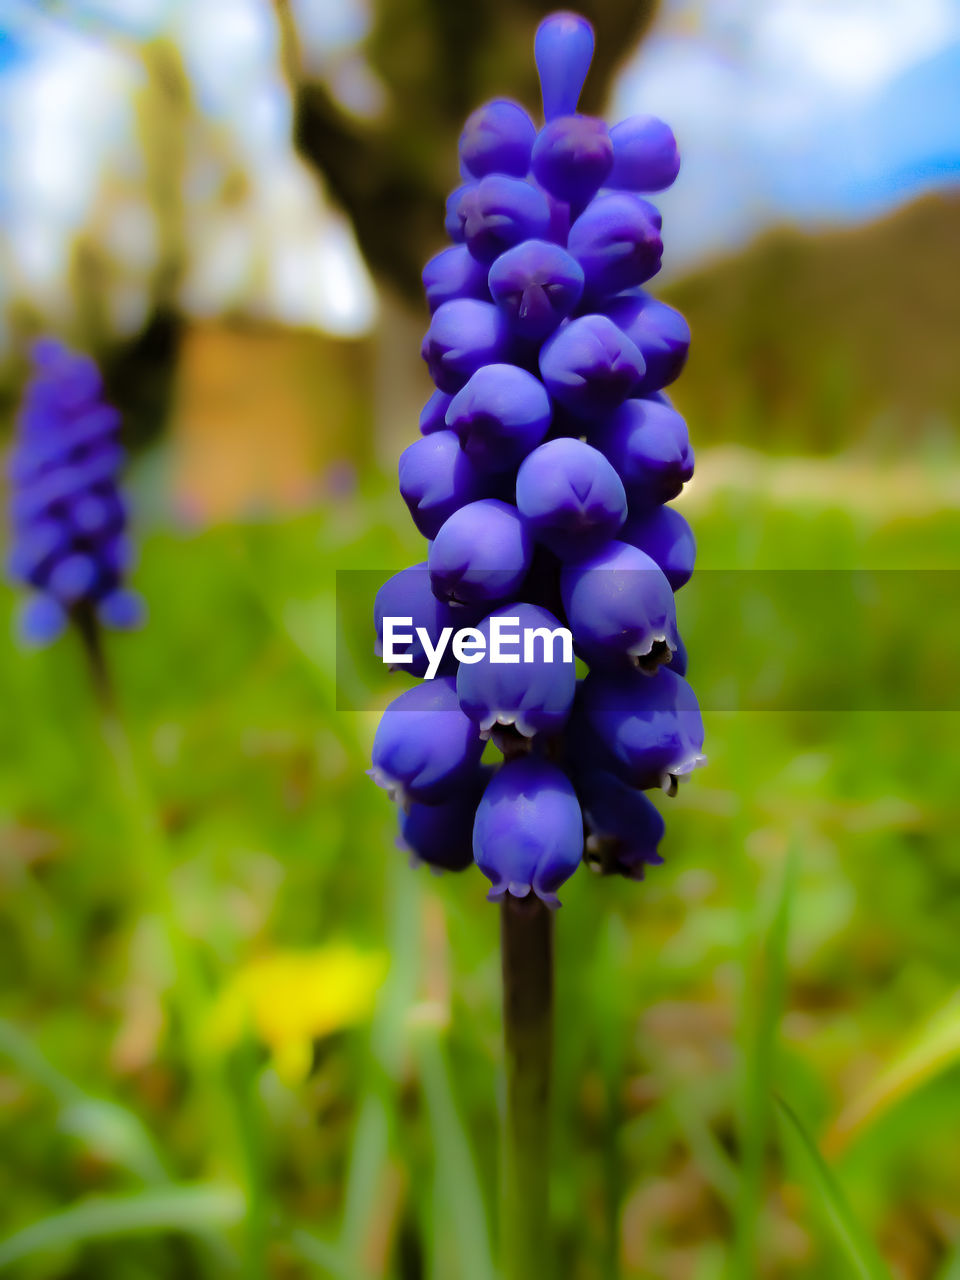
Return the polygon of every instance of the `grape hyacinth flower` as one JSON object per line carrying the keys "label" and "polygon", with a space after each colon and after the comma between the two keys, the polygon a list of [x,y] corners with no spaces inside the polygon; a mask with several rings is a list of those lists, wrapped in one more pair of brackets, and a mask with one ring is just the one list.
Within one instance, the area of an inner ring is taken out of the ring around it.
{"label": "grape hyacinth flower", "polygon": [[141,599],[125,586],[131,558],[126,509],[117,479],[125,455],[119,443],[120,415],[104,401],[102,379],[92,358],[73,352],[52,337],[37,341],[32,352],[33,370],[21,403],[9,465],[12,542],[8,568],[11,578],[30,592],[21,612],[20,632],[27,645],[50,644],[73,622],[89,647],[97,645],[98,628],[132,629],[143,619]]}
{"label": "grape hyacinth flower", "polygon": [[[663,392],[682,372],[691,338],[684,318],[649,292],[663,253],[663,218],[649,196],[671,185],[680,169],[676,142],[668,124],[645,114],[609,126],[577,109],[595,43],[591,26],[575,13],[558,13],[541,22],[534,45],[544,104],[542,127],[519,104],[500,98],[474,111],[460,137],[460,182],[447,201],[444,225],[452,243],[429,260],[422,275],[430,318],[421,353],[436,388],[420,415],[420,436],[400,458],[400,488],[419,531],[430,541],[424,565],[396,574],[377,595],[376,622],[382,647],[393,615],[416,637],[395,665],[424,680],[388,706],[374,741],[372,776],[400,802],[400,843],[438,871],[479,867],[501,909],[508,1076],[503,1249],[506,1280],[549,1272],[545,1234],[546,1084],[549,1068],[552,915],[561,889],[581,864],[637,881],[659,861],[664,821],[648,792],[674,793],[680,780],[703,762],[703,725],[687,672],[673,596],[692,574],[696,543],[684,517],[668,505],[692,477],[694,460],[685,422]],[[573,652],[551,661],[547,644],[525,645],[533,633],[567,637]],[[503,757],[496,765],[479,764],[488,737]],[[520,628],[515,646],[501,646],[505,628]],[[590,668],[578,681],[572,654]]]}

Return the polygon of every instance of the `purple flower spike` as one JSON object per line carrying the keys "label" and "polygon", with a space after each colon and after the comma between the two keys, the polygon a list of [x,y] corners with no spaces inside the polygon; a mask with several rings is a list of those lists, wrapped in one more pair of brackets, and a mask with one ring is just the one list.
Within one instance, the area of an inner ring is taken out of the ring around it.
{"label": "purple flower spike", "polygon": [[544,238],[551,226],[551,212],[545,193],[524,180],[491,173],[463,194],[456,207],[456,216],[462,225],[462,238],[473,256],[488,267],[502,252],[529,238]]}
{"label": "purple flower spike", "polygon": [[694,457],[684,420],[665,400],[646,399],[628,399],[592,436],[592,441],[614,465],[623,481],[632,513],[669,501],[678,496],[683,486],[693,475]]}
{"label": "purple flower spike", "polygon": [[592,557],[564,567],[561,576],[562,599],[578,653],[590,664],[600,666],[622,666],[630,663],[646,673],[654,673],[660,664],[668,661],[678,642],[674,598],[668,580],[653,559],[635,547],[614,540]]}
{"label": "purple flower spike", "polygon": [[485,639],[485,648],[470,659],[464,656],[457,673],[457,690],[461,708],[476,723],[483,737],[502,726],[528,739],[539,733],[554,733],[562,729],[571,711],[576,687],[576,674],[572,647],[564,648],[563,628],[557,618],[547,610],[525,602],[500,607],[476,628]]}
{"label": "purple flower spike", "polygon": [[659,272],[663,248],[658,222],[659,214],[651,204],[627,192],[611,192],[595,198],[571,226],[567,247],[583,268],[586,282],[585,296],[597,300],[641,284]]}
{"label": "purple flower spike", "polygon": [[421,437],[405,449],[399,460],[399,488],[418,530],[427,539],[433,538],[450,515],[465,505],[487,495],[489,491],[470,458],[460,447],[458,439],[452,431],[442,430]]}
{"label": "purple flower spike", "polygon": [[438,805],[411,803],[406,811],[400,809],[398,845],[409,851],[414,862],[426,864],[436,871],[462,871],[473,863],[472,837],[476,810],[490,776],[490,771],[482,766],[476,770],[476,777],[467,781],[460,792],[451,799]]}
{"label": "purple flower spike", "polygon": [[121,587],[103,598],[97,605],[97,618],[103,625],[116,630],[133,630],[143,625],[146,619],[146,607],[141,595]]}
{"label": "purple flower spike", "polygon": [[[391,646],[397,660],[392,665],[397,669],[419,678],[426,676],[432,663],[421,635],[425,632],[432,651],[436,651],[445,628],[451,632],[476,620],[474,612],[455,608],[437,599],[432,590],[427,563],[423,562],[394,574],[379,590],[375,599],[374,618],[377,635],[375,650],[378,657],[384,656],[384,618],[410,618],[410,623],[395,628],[397,633]],[[442,653],[436,673],[442,676],[456,674],[457,662],[448,644]],[[409,642],[401,641],[400,636],[411,636]],[[408,655],[411,661],[403,661]]]}
{"label": "purple flower spike", "polygon": [[607,181],[608,187],[635,191],[656,192],[670,187],[677,177],[680,166],[680,158],[673,132],[665,122],[651,115],[634,115],[614,126],[610,131],[613,148],[613,166]]}
{"label": "purple flower spike", "polygon": [[467,505],[452,515],[441,528],[429,549],[428,562],[433,590],[439,599],[447,602],[470,605],[496,604],[516,595],[530,567],[533,541],[515,507],[496,499],[485,499]]}
{"label": "purple flower spike", "polygon": [[528,240],[502,254],[490,268],[488,283],[493,299],[504,313],[513,332],[523,339],[541,341],[554,331],[562,321],[573,312],[583,293],[584,277],[581,266],[560,246],[544,240]]}
{"label": "purple flower spike", "polygon": [[586,116],[568,115],[552,119],[538,135],[532,154],[532,171],[542,187],[557,199],[582,208],[604,183],[613,163],[613,146],[605,124],[601,120]]}
{"label": "purple flower spike", "polygon": [[633,786],[644,789],[660,787],[672,795],[676,790],[678,781],[706,762],[702,752],[704,736],[702,721],[694,693],[685,680],[664,666],[651,678],[638,671],[606,672],[592,670],[580,686],[580,706],[587,729],[602,741],[618,776]]}
{"label": "purple flower spike", "polygon": [[437,431],[444,430],[446,426],[446,412],[453,396],[438,390],[433,393],[421,413],[419,419],[419,428],[422,435],[427,435]]}
{"label": "purple flower spike", "polygon": [[535,59],[540,80],[545,119],[549,121],[557,117],[575,113],[594,52],[594,32],[589,22],[579,15],[568,12],[558,12],[547,17],[539,25],[535,39]]}
{"label": "purple flower spike", "polygon": [[[679,512],[668,506],[658,506],[628,519],[620,534],[621,539],[640,549],[652,558],[665,574],[674,592],[678,591],[692,576],[696,553],[695,539],[689,524]],[[675,663],[671,659],[671,668],[676,669]]]}
{"label": "purple flower spike", "polygon": [[560,906],[556,891],[579,867],[583,849],[582,815],[576,794],[566,774],[557,767],[535,756],[523,756],[504,763],[487,787],[477,811],[473,838],[474,858],[481,871],[493,884],[488,897],[496,901],[508,894],[523,898],[534,892],[548,907]]}
{"label": "purple flower spike", "polygon": [[425,682],[405,691],[387,707],[379,724],[373,744],[371,777],[405,808],[409,803],[439,804],[453,798],[474,776],[484,745],[474,724],[458,707],[455,680],[450,676]]}
{"label": "purple flower spike", "polygon": [[645,368],[643,358],[636,346],[607,316],[585,315],[566,323],[544,344],[540,354],[540,371],[547,389],[556,400],[578,418],[587,419],[603,415],[615,408],[628,396],[641,377]]}
{"label": "purple flower spike", "polygon": [[464,245],[454,245],[435,255],[425,266],[422,273],[422,279],[429,308],[433,312],[444,302],[466,297],[488,301],[489,297],[485,267],[478,262]]}
{"label": "purple flower spike", "polygon": [[505,318],[494,304],[472,299],[459,299],[444,303],[437,308],[423,342],[421,354],[438,389],[451,394],[459,391],[477,369],[492,362],[503,360],[509,352],[510,336]]}
{"label": "purple flower spike", "polygon": [[124,541],[127,513],[118,489],[118,471],[124,455],[118,444],[120,416],[102,400],[102,381],[92,359],[76,354],[52,338],[37,343],[33,351],[34,373],[24,393],[10,462],[12,535],[8,568],[12,577],[42,595],[24,610],[21,631],[28,643],[41,644],[57,637],[70,617],[83,610],[108,625],[127,625],[107,604],[122,588],[126,567],[115,554],[117,543]]}
{"label": "purple flower spike", "polygon": [[498,99],[481,106],[468,117],[459,140],[459,157],[466,172],[478,179],[493,173],[523,178],[529,170],[531,152],[536,135],[536,128],[529,115],[519,104],[507,99]]}
{"label": "purple flower spike", "polygon": [[646,367],[644,375],[633,394],[638,396],[651,395],[674,381],[680,374],[686,362],[690,344],[690,329],[685,319],[679,311],[639,289],[613,298],[604,306],[604,311],[635,343],[643,355]]}
{"label": "purple flower spike", "polygon": [[664,820],[649,798],[641,791],[628,785],[615,775],[598,769],[589,769],[577,777],[577,788],[583,810],[585,827],[588,833],[585,844],[585,859],[604,874],[619,874],[634,880],[643,880],[646,866],[663,864],[658,848],[665,831]]}
{"label": "purple flower spike", "polygon": [[546,389],[536,377],[515,365],[494,363],[486,365],[477,371],[451,402],[446,415],[447,425],[459,440],[464,452],[480,473],[497,473],[512,468],[543,440],[550,425],[552,410]]}
{"label": "purple flower spike", "polygon": [[588,557],[616,535],[627,514],[627,500],[623,485],[613,466],[598,450],[577,439],[566,437],[549,441],[533,451],[522,464],[517,475],[516,497],[518,509],[537,540],[565,561]]}

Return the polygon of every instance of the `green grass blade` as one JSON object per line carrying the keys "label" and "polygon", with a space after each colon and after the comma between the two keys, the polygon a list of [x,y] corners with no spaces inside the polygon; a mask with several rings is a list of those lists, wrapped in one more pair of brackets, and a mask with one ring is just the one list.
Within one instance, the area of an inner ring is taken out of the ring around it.
{"label": "green grass blade", "polygon": [[28,1225],[0,1242],[0,1270],[46,1251],[73,1248],[95,1240],[169,1232],[203,1235],[212,1228],[232,1226],[242,1220],[245,1212],[244,1196],[232,1187],[198,1184],[110,1197],[100,1196],[85,1199],[64,1210]]}
{"label": "green grass blade", "polygon": [[326,1280],[370,1280],[369,1274],[359,1269],[356,1261],[344,1253],[338,1246],[302,1229],[298,1229],[290,1236],[290,1244],[304,1262],[319,1271]]}
{"label": "green grass blade", "polygon": [[871,1084],[859,1091],[856,1099],[839,1117],[831,1134],[830,1145],[835,1149],[845,1145],[864,1131],[890,1109],[921,1088],[938,1074],[960,1061],[960,992],[958,992],[914,1033]]}
{"label": "green grass blade", "polygon": [[[758,987],[752,1005],[748,1004],[745,1057],[740,1106],[741,1167],[735,1214],[735,1236],[732,1257],[732,1274],[742,1280],[751,1280],[757,1273],[757,1242],[764,1188],[765,1161],[771,1121],[771,1100],[774,1089],[778,1034],[786,984],[788,936],[795,876],[795,858],[791,852],[786,862],[763,949]],[[757,959],[754,946],[750,943],[745,947],[743,985],[746,1000],[756,981]]]}
{"label": "green grass blade", "polygon": [[777,1103],[781,1114],[794,1138],[807,1189],[833,1234],[836,1242],[848,1260],[853,1274],[865,1280],[891,1280],[891,1274],[880,1258],[878,1253],[851,1210],[841,1188],[823,1159],[818,1148],[795,1112],[783,1098],[777,1097]]}
{"label": "green grass blade", "polygon": [[497,1280],[493,1262],[486,1209],[468,1135],[458,1112],[450,1077],[449,1065],[439,1029],[426,1027],[421,1030],[417,1054],[423,1091],[433,1143],[438,1200],[446,1209],[444,1217],[450,1228],[449,1236],[456,1254],[458,1280]]}

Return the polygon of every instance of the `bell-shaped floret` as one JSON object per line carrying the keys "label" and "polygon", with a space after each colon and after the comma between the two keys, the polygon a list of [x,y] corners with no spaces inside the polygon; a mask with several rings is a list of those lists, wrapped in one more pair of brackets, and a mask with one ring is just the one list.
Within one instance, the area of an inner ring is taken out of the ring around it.
{"label": "bell-shaped floret", "polygon": [[[457,663],[449,643],[450,635],[463,626],[472,624],[476,619],[475,612],[453,607],[437,599],[432,590],[428,564],[424,562],[396,573],[381,586],[375,598],[374,619],[377,635],[375,650],[378,657],[384,656],[384,619],[410,619],[409,624],[394,624],[395,635],[391,646],[396,657],[395,668],[421,678],[427,673],[431,660],[423,641],[424,632],[431,650],[435,654],[446,630],[448,642],[443,650],[437,671],[441,675],[456,674]],[[399,636],[408,636],[410,642],[401,642]],[[410,662],[401,661],[409,655]]]}
{"label": "bell-shaped floret", "polygon": [[654,561],[642,551],[623,542],[613,541],[591,557],[565,566],[561,575],[561,593],[568,621],[579,654],[590,664],[601,666],[635,665],[645,672],[654,672],[660,664],[670,661],[670,655],[677,646],[677,629],[674,597],[666,577]]}
{"label": "bell-shaped floret", "polygon": [[589,116],[569,115],[552,119],[538,134],[532,155],[532,170],[539,184],[555,198],[581,208],[597,193],[609,173],[613,162],[613,149],[609,133],[603,121]]}
{"label": "bell-shaped floret", "polygon": [[459,156],[463,169],[477,180],[489,174],[504,174],[522,178],[528,172],[532,147],[536,136],[536,128],[528,113],[517,103],[507,99],[496,99],[477,108],[467,119],[459,140]]}
{"label": "bell-shaped floret", "polygon": [[663,860],[657,849],[665,831],[664,819],[645,793],[629,785],[613,774],[597,768],[588,768],[575,778],[586,830],[585,859],[605,874],[620,874],[631,879],[642,880],[647,866],[661,864]]}
{"label": "bell-shaped floret", "polygon": [[472,299],[457,299],[440,305],[434,314],[422,345],[421,354],[438,389],[449,394],[459,391],[475,371],[484,365],[506,359],[510,351],[510,332],[505,317],[493,303]]}
{"label": "bell-shaped floret", "polygon": [[479,868],[493,884],[488,897],[496,901],[508,894],[523,898],[532,892],[551,908],[559,905],[556,890],[573,874],[581,861],[583,848],[582,814],[573,786],[561,768],[533,755],[516,757],[503,764],[488,785],[477,811],[473,837],[474,858]]}
{"label": "bell-shaped floret", "polygon": [[374,738],[370,776],[404,807],[413,802],[436,804],[452,799],[474,776],[484,745],[474,724],[459,708],[454,677],[442,677],[419,684],[399,695],[384,711]]}
{"label": "bell-shaped floret", "polygon": [[469,605],[497,604],[516,595],[530,567],[532,550],[532,538],[515,507],[497,499],[484,499],[465,506],[451,516],[440,529],[429,550],[428,561],[433,591],[440,600]]}
{"label": "bell-shaped floret", "polygon": [[651,678],[638,671],[591,671],[579,688],[577,715],[583,717],[586,732],[603,744],[605,763],[630,785],[644,789],[660,787],[673,795],[679,780],[706,762],[702,752],[704,737],[703,723],[695,695],[686,680],[664,666]]}
{"label": "bell-shaped floret", "polygon": [[504,251],[529,238],[543,238],[549,230],[551,220],[550,207],[544,192],[525,180],[492,173],[462,192],[448,220],[459,220],[460,232],[451,238],[463,241],[476,260],[488,266]]}
{"label": "bell-shaped floret", "polygon": [[441,526],[455,510],[488,494],[489,488],[469,457],[463,451],[455,434],[444,429],[419,438],[406,448],[400,456],[398,469],[400,492],[420,533],[429,540],[435,537]]}
{"label": "bell-shaped floret", "polygon": [[623,481],[632,514],[674,499],[694,473],[694,457],[684,419],[664,400],[653,398],[628,399],[591,435],[591,442],[610,460]]}
{"label": "bell-shaped floret", "polygon": [[551,612],[527,602],[502,606],[477,626],[485,644],[470,658],[463,656],[457,675],[457,689],[461,707],[486,737],[498,727],[514,729],[524,738],[560,731],[570,714],[576,687],[575,661],[568,634]]}
{"label": "bell-shaped floret", "polygon": [[645,200],[625,192],[610,192],[596,197],[570,227],[567,248],[583,268],[585,277],[585,297],[597,301],[643,283],[659,271],[663,248],[657,211]]}
{"label": "bell-shaped floret", "polygon": [[[628,518],[619,536],[624,541],[638,548],[652,558],[665,574],[674,592],[678,591],[692,576],[696,554],[696,542],[689,524],[679,512],[668,506],[657,506],[641,512],[638,516]],[[672,659],[671,668],[676,669]]]}
{"label": "bell-shaped floret", "polygon": [[414,862],[426,864],[436,871],[462,871],[473,863],[472,839],[476,810],[492,771],[480,765],[474,778],[467,780],[450,800],[437,805],[411,803],[405,812],[402,808],[398,815],[398,846],[409,851]]}
{"label": "bell-shaped floret", "polygon": [[643,355],[646,369],[634,392],[635,396],[649,396],[673,382],[680,374],[686,362],[691,338],[689,326],[680,312],[640,289],[636,289],[610,299],[602,309],[631,339]]}
{"label": "bell-shaped floret", "polygon": [[490,293],[506,317],[513,332],[524,340],[541,341],[554,331],[562,321],[573,312],[583,292],[584,278],[582,268],[562,247],[549,241],[536,239],[526,241],[505,252],[490,267],[488,282]]}
{"label": "bell-shaped floret", "polygon": [[646,192],[654,192],[668,188],[676,179],[680,166],[680,158],[674,133],[664,121],[652,115],[634,115],[612,127],[610,133],[613,149],[613,166],[605,184],[612,188]]}
{"label": "bell-shaped floret", "polygon": [[447,425],[459,440],[462,449],[478,472],[490,474],[512,469],[544,439],[551,421],[551,404],[545,387],[534,375],[512,364],[492,363],[479,368],[452,401],[446,415]]}
{"label": "bell-shaped floret", "polygon": [[626,516],[627,500],[623,485],[614,467],[599,451],[578,439],[563,437],[543,443],[524,460],[517,475],[516,494],[517,506],[537,540],[564,560],[583,558],[595,552],[616,535]]}
{"label": "bell-shaped floret", "polygon": [[474,258],[465,245],[457,244],[442,250],[427,262],[421,274],[426,297],[431,313],[444,303],[459,298],[489,299],[485,267]]}
{"label": "bell-shaped floret", "polygon": [[564,324],[542,347],[539,360],[540,372],[550,394],[577,418],[587,420],[607,414],[626,399],[645,371],[643,358],[636,346],[607,316],[585,315]]}

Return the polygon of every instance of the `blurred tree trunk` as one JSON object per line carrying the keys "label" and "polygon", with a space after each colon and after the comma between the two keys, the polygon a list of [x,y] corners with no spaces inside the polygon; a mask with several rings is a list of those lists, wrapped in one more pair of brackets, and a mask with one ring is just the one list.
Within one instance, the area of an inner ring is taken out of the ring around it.
{"label": "blurred tree trunk", "polygon": [[[361,121],[339,106],[324,84],[301,77],[298,66],[295,26],[288,0],[274,0],[284,35],[286,60],[294,88],[296,145],[304,157],[321,172],[330,190],[353,223],[362,250],[373,272],[409,300],[419,299],[421,264],[441,245],[443,203],[457,176],[456,142],[465,116],[491,96],[512,96],[534,109],[539,93],[533,57],[533,34],[541,18],[559,6],[540,0],[475,0],[463,5],[444,0],[376,0],[365,54],[389,93],[388,109],[377,122]],[[600,111],[618,64],[634,50],[653,19],[659,0],[582,0],[576,7],[595,24],[598,45],[582,103],[585,111]]]}

